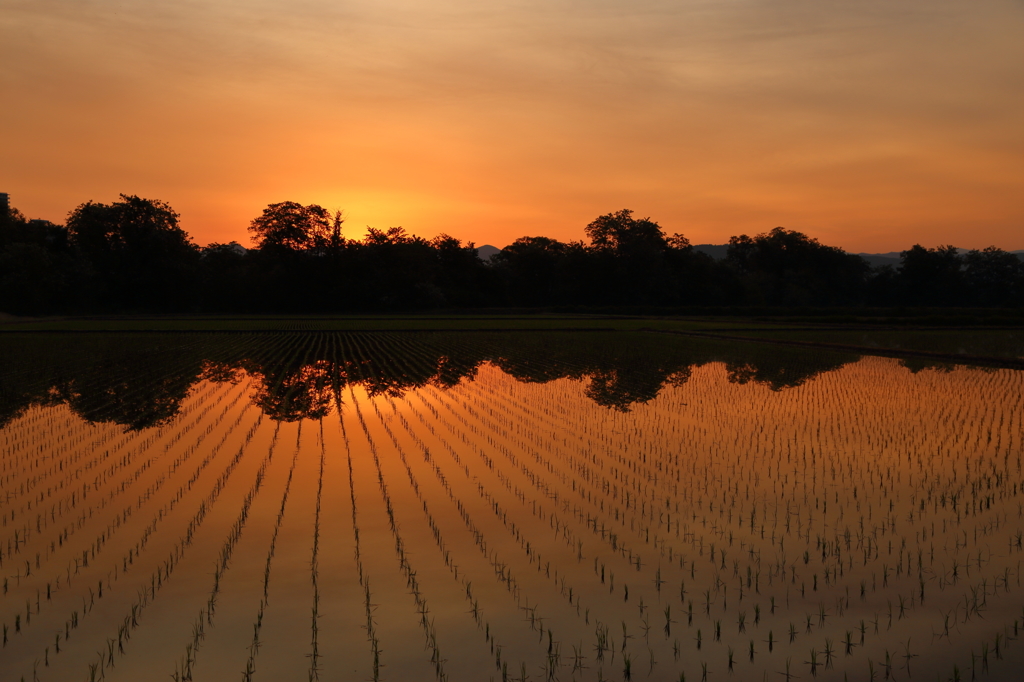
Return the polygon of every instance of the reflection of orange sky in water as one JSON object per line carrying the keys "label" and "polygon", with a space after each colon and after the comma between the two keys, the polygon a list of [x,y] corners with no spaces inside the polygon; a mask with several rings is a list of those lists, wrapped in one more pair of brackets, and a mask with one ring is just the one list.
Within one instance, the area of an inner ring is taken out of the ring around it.
{"label": "reflection of orange sky in water", "polygon": [[[561,379],[542,384],[515,382],[491,365],[483,365],[475,381],[462,383],[452,394],[480,395],[478,384],[523,405],[567,406],[567,420],[600,425],[594,433],[610,434],[626,450],[655,453],[675,447],[688,459],[716,471],[712,479],[750,482],[755,473],[765,479],[781,472],[791,477],[821,479],[884,471],[903,477],[897,488],[911,489],[932,477],[950,475],[960,485],[978,475],[978,464],[993,457],[1024,452],[1024,402],[1019,371],[960,367],[949,371],[925,370],[912,374],[895,359],[865,356],[853,363],[818,375],[799,386],[775,391],[763,384],[729,382],[726,367],[717,361],[693,368],[685,383],[666,384],[653,401],[632,404],[627,412],[606,409],[585,397],[590,380]],[[676,435],[665,440],[649,433],[663,431],[668,423],[674,426]],[[837,479],[828,483],[842,491],[847,485]],[[935,467],[941,459],[947,468]]]}
{"label": "reflection of orange sky in water", "polygon": [[167,200],[182,213],[185,227],[199,242],[247,240],[245,226],[268,203],[287,199],[347,209],[353,238],[367,226],[399,226],[428,237],[440,232],[500,246],[519,236],[543,234],[567,240],[582,238],[582,227],[598,214],[628,206],[699,242],[723,243],[730,235],[784,225],[853,251],[888,251],[919,243],[1024,249],[1022,78],[1024,13],[1018,2],[972,3],[948,0],[914,9],[883,2],[607,3],[591,6],[561,2],[479,6],[465,2],[293,3],[116,4],[108,0],[80,5],[45,0],[7,3],[0,31],[1,84],[18,102],[0,112],[4,149],[0,186],[27,215],[59,221],[82,200],[112,201],[119,191]]}
{"label": "reflection of orange sky in water", "polygon": [[[402,398],[370,397],[360,384],[345,388],[343,409],[319,421],[275,422],[245,399],[261,392],[259,379],[197,383],[174,421],[127,438],[118,426],[86,424],[61,405],[30,411],[2,430],[15,454],[33,462],[38,439],[59,436],[75,468],[101,457],[88,498],[56,510],[82,516],[64,542],[50,547],[52,535],[68,532],[60,515],[27,538],[21,555],[43,554],[43,564],[14,582],[0,609],[5,623],[102,532],[104,540],[88,563],[36,610],[4,654],[9,670],[29,670],[91,587],[104,580],[104,596],[51,657],[43,679],[76,679],[119,626],[154,571],[163,580],[107,680],[136,680],[176,669],[198,619],[207,623],[195,679],[231,676],[244,669],[255,622],[262,623],[256,669],[267,679],[290,679],[310,666],[311,609],[315,602],[323,679],[371,679],[365,612],[370,607],[388,679],[434,678],[408,576],[415,574],[451,680],[475,679],[494,665],[495,643],[502,645],[504,659],[537,671],[545,662],[548,629],[562,645],[562,678],[567,680],[571,645],[587,646],[587,680],[599,678],[593,651],[597,623],[610,623],[618,652],[620,622],[629,626],[630,649],[645,671],[647,652],[660,663],[652,679],[697,679],[703,661],[724,677],[727,646],[736,652],[736,680],[763,679],[791,655],[807,678],[806,651],[832,642],[838,651],[845,633],[882,616],[881,633],[868,628],[867,641],[817,676],[836,681],[910,640],[918,679],[942,678],[1020,616],[1019,600],[1013,598],[1020,554],[1015,547],[1024,410],[1020,371],[965,369],[911,373],[895,359],[867,357],[778,392],[760,383],[730,384],[727,367],[718,361],[694,367],[687,382],[665,387],[656,398],[620,413],[590,400],[587,379],[521,383],[490,363],[448,391],[432,384],[408,390]],[[15,471],[5,515],[36,494],[33,485],[53,485],[39,467]],[[1009,598],[992,591],[982,616],[960,622],[971,591],[994,590],[1007,575]],[[1020,665],[1024,650],[1012,643],[992,665],[992,680]],[[942,630],[942,613],[957,610],[961,617],[949,639],[921,635]],[[980,561],[955,584],[948,583],[951,562]],[[885,611],[912,597],[908,612],[885,625]],[[621,679],[621,656],[604,667],[603,679]],[[801,625],[821,607],[829,617],[806,632]],[[545,619],[539,633],[530,626],[524,603]],[[682,585],[695,606],[692,624],[678,595]],[[672,606],[672,636],[661,635],[664,607]],[[222,575],[211,574],[227,545],[232,551]],[[922,563],[928,598],[915,603]],[[198,525],[189,525],[204,499],[210,507]],[[784,635],[791,622],[801,627],[794,645]],[[703,591],[714,596],[709,614],[703,613]],[[216,612],[203,615],[215,585]],[[749,640],[757,640],[755,661],[745,655]],[[766,632],[775,632],[775,652],[767,652]],[[693,645],[698,627],[705,635],[703,651]],[[400,541],[408,563],[405,573],[396,553]],[[683,644],[683,656],[673,658],[673,637]],[[716,620],[722,624],[721,642],[710,635]],[[108,526],[126,505],[136,510]],[[473,622],[476,601],[486,627]],[[947,502],[952,491],[961,495],[957,509]],[[98,449],[92,438],[113,437]],[[54,486],[58,500],[72,491]]]}

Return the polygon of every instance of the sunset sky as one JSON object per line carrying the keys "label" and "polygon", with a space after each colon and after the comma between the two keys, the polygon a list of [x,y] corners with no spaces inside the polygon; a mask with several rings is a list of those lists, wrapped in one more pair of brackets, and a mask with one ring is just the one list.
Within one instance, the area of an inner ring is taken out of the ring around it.
{"label": "sunset sky", "polygon": [[362,237],[366,226],[397,226],[427,237],[442,233],[499,247],[524,234],[581,240],[584,226],[597,215],[628,207],[697,243],[724,243],[732,234],[761,232],[781,224],[851,251],[887,252],[914,244],[1024,249],[1024,2],[1020,0],[257,0],[3,0],[0,6],[0,187],[26,215],[62,222],[70,209],[87,200],[110,202],[121,192],[168,201],[182,216],[182,225],[198,243],[249,239],[245,228],[267,203],[291,200],[345,209],[347,237]]}

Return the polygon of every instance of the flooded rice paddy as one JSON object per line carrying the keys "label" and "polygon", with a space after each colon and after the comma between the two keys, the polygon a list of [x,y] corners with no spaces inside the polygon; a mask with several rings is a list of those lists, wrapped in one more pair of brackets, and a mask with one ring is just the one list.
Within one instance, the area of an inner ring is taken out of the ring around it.
{"label": "flooded rice paddy", "polygon": [[637,333],[445,334],[281,334],[6,335],[0,339],[0,555],[1,680],[884,680],[1019,680],[1023,665],[1024,372]]}

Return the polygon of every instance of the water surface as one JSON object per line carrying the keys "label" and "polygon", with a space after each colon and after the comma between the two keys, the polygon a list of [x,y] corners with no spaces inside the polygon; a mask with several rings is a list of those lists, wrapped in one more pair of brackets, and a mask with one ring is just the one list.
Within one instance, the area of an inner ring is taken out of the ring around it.
{"label": "water surface", "polygon": [[621,680],[782,679],[1010,679],[1024,662],[1018,636],[1024,622],[1021,594],[1024,383],[1016,370],[909,366],[896,359],[645,334],[292,334],[262,335],[4,335],[0,419],[4,647],[0,652],[2,680],[151,679]]}

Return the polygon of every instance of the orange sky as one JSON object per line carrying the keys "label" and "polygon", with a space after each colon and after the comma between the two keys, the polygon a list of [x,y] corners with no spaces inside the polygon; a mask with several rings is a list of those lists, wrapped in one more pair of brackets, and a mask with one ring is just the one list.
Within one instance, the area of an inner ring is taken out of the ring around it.
{"label": "orange sky", "polygon": [[401,226],[424,237],[441,233],[500,246],[523,234],[581,239],[584,225],[598,215],[626,207],[698,242],[724,243],[730,235],[787,226],[852,251],[897,251],[915,243],[1024,249],[1024,2],[1013,0],[270,0],[4,0],[0,18],[0,187],[26,215],[60,221],[83,200],[112,201],[121,192],[166,200],[182,214],[182,225],[198,242],[248,240],[246,225],[269,202],[292,200],[346,210],[349,237],[361,237],[366,227]]}

